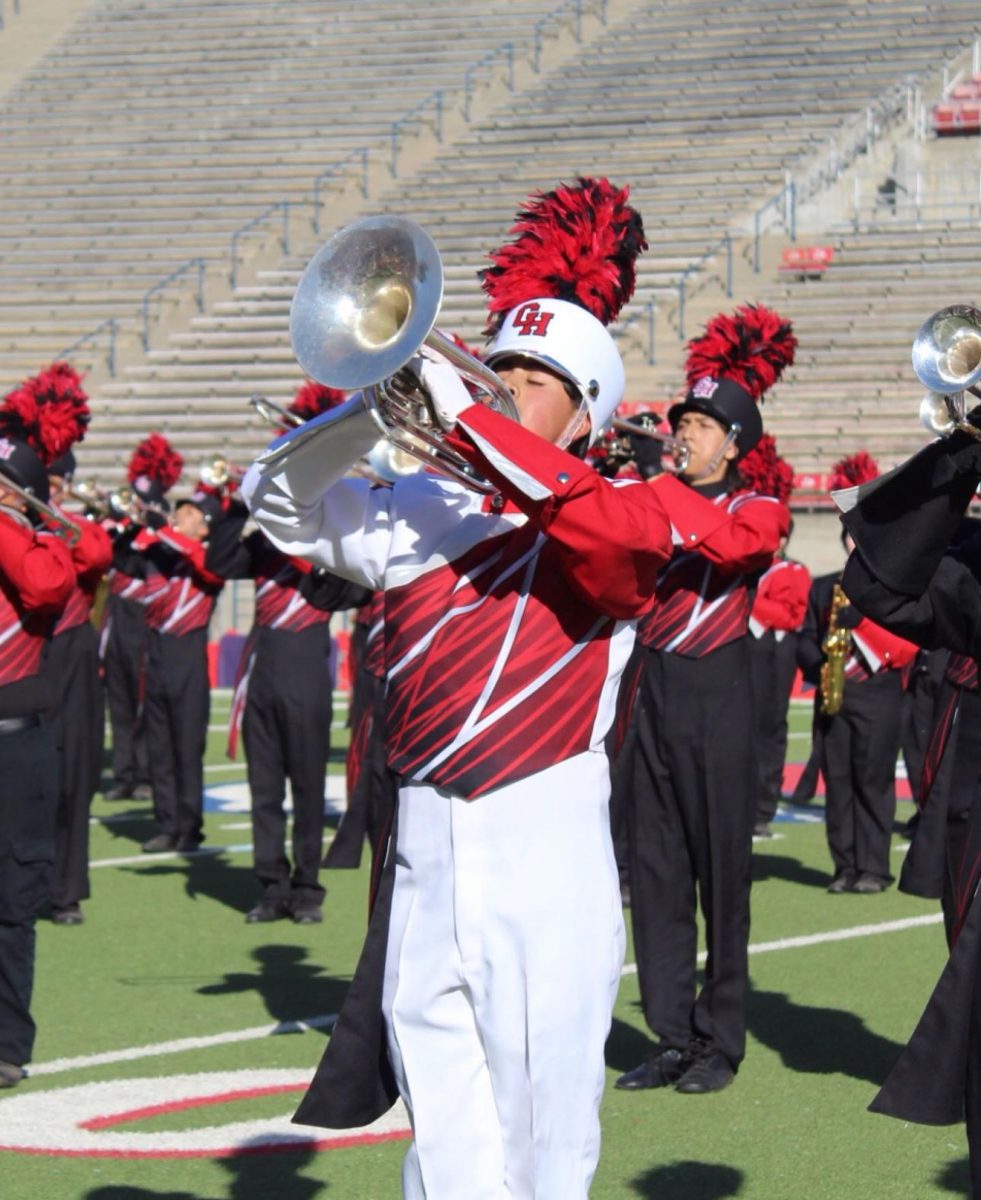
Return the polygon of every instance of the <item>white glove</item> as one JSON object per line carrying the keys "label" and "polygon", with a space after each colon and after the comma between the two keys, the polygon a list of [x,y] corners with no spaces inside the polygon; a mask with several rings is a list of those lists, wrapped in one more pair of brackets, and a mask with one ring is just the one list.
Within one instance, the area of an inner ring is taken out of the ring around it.
{"label": "white glove", "polygon": [[448,432],[453,429],[461,413],[474,404],[474,400],[457,372],[448,361],[424,350],[410,364],[412,370],[421,381],[431,398],[433,410],[442,428]]}

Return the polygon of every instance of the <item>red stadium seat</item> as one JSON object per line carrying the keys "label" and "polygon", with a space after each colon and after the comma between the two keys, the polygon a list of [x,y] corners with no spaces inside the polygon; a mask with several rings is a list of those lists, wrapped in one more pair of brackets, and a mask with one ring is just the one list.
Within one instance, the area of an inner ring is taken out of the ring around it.
{"label": "red stadium seat", "polygon": [[834,258],[833,246],[820,246],[788,247],[783,251],[778,268],[778,273],[793,275],[799,278],[821,278]]}

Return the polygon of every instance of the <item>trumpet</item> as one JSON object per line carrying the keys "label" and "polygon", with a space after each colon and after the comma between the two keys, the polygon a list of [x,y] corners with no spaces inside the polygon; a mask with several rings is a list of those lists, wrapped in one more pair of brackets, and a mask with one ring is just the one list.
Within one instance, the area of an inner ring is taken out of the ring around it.
{"label": "trumpet", "polygon": [[928,390],[920,405],[920,420],[929,431],[940,436],[948,436],[957,429],[981,441],[981,430],[967,420],[967,393],[981,399],[981,310],[969,305],[954,305],[939,310],[928,318],[917,334],[912,347],[912,360],[915,374]]}
{"label": "trumpet", "polygon": [[[690,459],[690,448],[681,440],[646,423],[636,424],[621,418],[613,417],[611,423],[612,428],[624,436],[614,439],[609,452],[626,463],[635,456],[629,440],[630,436],[637,435],[661,442],[661,470],[670,473],[681,474],[686,470]],[[650,414],[637,414],[642,417]]]}
{"label": "trumpet", "polygon": [[[69,546],[74,546],[80,540],[81,532],[74,522],[36,496],[30,491],[16,482],[7,474],[0,472],[0,491],[11,493],[20,499],[39,516],[50,532],[64,541]],[[8,506],[9,511],[20,516],[19,511],[12,506]]]}
{"label": "trumpet", "polygon": [[298,362],[314,380],[345,391],[361,391],[367,407],[383,435],[391,444],[442,474],[486,495],[497,490],[473,475],[469,462],[448,447],[427,394],[410,371],[402,370],[425,344],[451,363],[461,377],[481,390],[490,406],[517,422],[518,416],[509,388],[489,368],[434,328],[443,293],[443,270],[440,255],[431,238],[420,226],[404,218],[379,216],[362,219],[335,233],[313,257],[303,272],[293,298],[290,317],[291,342]]}
{"label": "trumpet", "polygon": [[116,489],[107,489],[100,486],[94,481],[82,481],[66,489],[66,495],[76,500],[98,519],[128,520],[137,524],[146,524],[146,514],[151,511],[158,511],[154,506],[142,499],[134,489],[124,485]]}
{"label": "trumpet", "polygon": [[221,490],[232,484],[236,485],[240,483],[245,473],[245,469],[231,462],[221,454],[215,454],[203,462],[199,470],[199,480],[205,486]]}
{"label": "trumpet", "polygon": [[269,424],[275,426],[283,425],[297,427],[303,424],[303,418],[263,396],[255,394],[249,398],[249,404],[253,407],[258,415]]}

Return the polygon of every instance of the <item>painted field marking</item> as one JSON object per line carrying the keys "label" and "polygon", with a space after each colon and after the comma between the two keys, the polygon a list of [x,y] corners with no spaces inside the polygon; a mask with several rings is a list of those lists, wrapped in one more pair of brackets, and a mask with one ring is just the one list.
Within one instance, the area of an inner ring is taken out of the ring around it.
{"label": "painted field marking", "polygon": [[81,1157],[167,1158],[220,1157],[294,1150],[322,1150],[377,1143],[412,1136],[407,1115],[401,1102],[371,1126],[339,1131],[306,1130],[292,1124],[289,1116],[235,1121],[199,1128],[136,1133],[124,1127],[133,1122],[204,1107],[222,1107],[234,1102],[275,1095],[297,1095],[309,1087],[310,1070],[243,1070],[97,1082],[19,1095],[0,1101],[0,1149],[30,1154]]}
{"label": "painted field marking", "polygon": [[[801,948],[888,933],[904,931],[909,929],[939,924],[943,921],[942,912],[895,920],[878,924],[869,924],[809,935],[780,939],[771,942],[750,944],[747,951],[750,955]],[[621,972],[622,976],[637,974],[637,964],[625,964]],[[698,963],[704,963],[708,953],[704,951],[698,954]]]}
{"label": "painted field marking", "polygon": [[164,1055],[176,1054],[286,1034],[301,1033],[316,1029],[331,1029],[337,1018],[336,1013],[295,1020],[267,1024],[213,1035],[190,1037],[68,1058],[61,1058],[29,1067],[29,1077],[41,1076]]}

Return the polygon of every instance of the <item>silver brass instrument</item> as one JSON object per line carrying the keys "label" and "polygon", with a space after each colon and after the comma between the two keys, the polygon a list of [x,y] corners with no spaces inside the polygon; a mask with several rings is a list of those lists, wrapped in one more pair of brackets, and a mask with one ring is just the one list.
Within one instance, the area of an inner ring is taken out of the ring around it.
{"label": "silver brass instrument", "polygon": [[199,470],[199,481],[206,486],[221,490],[231,483],[236,484],[240,483],[245,473],[244,469],[231,462],[221,454],[216,454],[203,462]]}
{"label": "silver brass instrument", "polygon": [[486,394],[489,405],[515,421],[519,419],[510,391],[497,375],[434,328],[443,293],[443,271],[439,252],[429,235],[419,225],[400,217],[379,216],[362,219],[335,233],[313,257],[302,274],[293,299],[290,318],[291,341],[298,363],[318,382],[346,391],[360,391],[383,436],[395,446],[447,476],[485,494],[496,490],[473,476],[468,462],[449,448],[426,393],[411,372],[403,370],[424,344],[447,360],[461,376]]}
{"label": "silver brass instrument", "polygon": [[255,410],[258,415],[269,424],[275,426],[283,425],[297,427],[303,424],[303,419],[296,414],[270,400],[265,397],[256,394],[250,397],[249,403]]}
{"label": "silver brass instrument", "polygon": [[611,423],[613,429],[626,436],[622,440],[628,444],[622,453],[627,455],[626,462],[632,455],[629,449],[629,436],[638,435],[662,442],[661,467],[664,472],[681,474],[686,470],[690,459],[690,449],[686,444],[667,432],[637,424],[621,418],[613,417]]}
{"label": "silver brass instrument", "polygon": [[145,523],[145,512],[150,506],[140,498],[134,490],[125,485],[115,489],[107,489],[100,486],[95,481],[83,480],[65,489],[66,495],[82,504],[87,511],[92,513],[99,519],[129,520],[139,524]]}
{"label": "silver brass instrument", "polygon": [[928,390],[920,405],[920,420],[929,431],[944,437],[958,429],[981,441],[981,431],[965,418],[968,410],[966,392],[981,399],[981,389],[977,386],[981,379],[981,310],[969,305],[953,305],[940,310],[927,319],[917,334],[912,347],[912,363],[917,376]]}
{"label": "silver brass instrument", "polygon": [[17,496],[31,509],[37,513],[48,527],[50,532],[62,539],[69,546],[73,546],[80,540],[81,532],[75,524],[56,509],[41,500],[30,491],[19,484],[6,474],[0,472],[0,488]]}

